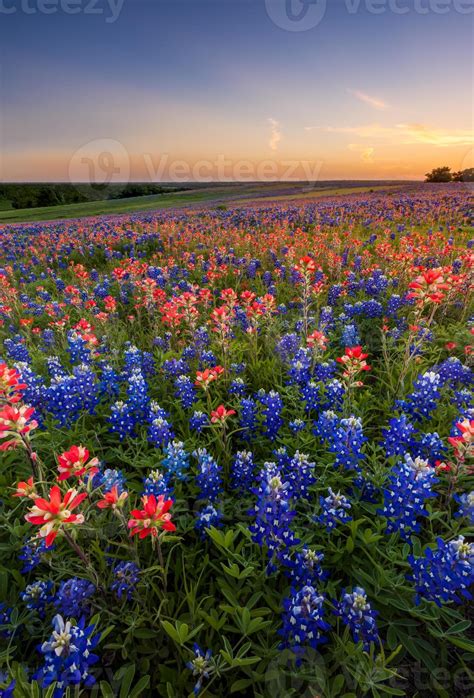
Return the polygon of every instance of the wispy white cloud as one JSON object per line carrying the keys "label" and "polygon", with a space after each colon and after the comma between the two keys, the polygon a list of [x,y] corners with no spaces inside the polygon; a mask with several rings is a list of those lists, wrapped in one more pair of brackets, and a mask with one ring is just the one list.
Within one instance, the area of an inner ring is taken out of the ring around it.
{"label": "wispy white cloud", "polygon": [[360,157],[361,161],[367,164],[375,164],[375,148],[371,146],[368,147],[362,144],[349,144],[348,147],[349,151],[360,153]]}
{"label": "wispy white cloud", "polygon": [[472,146],[474,142],[474,135],[471,130],[455,129],[445,129],[433,128],[423,124],[410,124],[402,123],[391,126],[384,126],[376,123],[367,125],[348,127],[329,126],[325,127],[305,127],[306,131],[320,129],[327,133],[335,133],[352,135],[364,139],[380,139],[389,144],[395,143],[402,145],[424,144],[436,147],[463,146]]}
{"label": "wispy white cloud", "polygon": [[369,95],[359,90],[352,89],[348,88],[347,92],[348,91],[352,96],[378,110],[383,110],[387,109],[389,105],[382,100],[374,96]]}
{"label": "wispy white cloud", "polygon": [[271,129],[269,144],[270,149],[274,151],[277,150],[278,145],[281,140],[282,136],[280,128],[280,123],[273,118],[269,118],[268,121],[270,125]]}

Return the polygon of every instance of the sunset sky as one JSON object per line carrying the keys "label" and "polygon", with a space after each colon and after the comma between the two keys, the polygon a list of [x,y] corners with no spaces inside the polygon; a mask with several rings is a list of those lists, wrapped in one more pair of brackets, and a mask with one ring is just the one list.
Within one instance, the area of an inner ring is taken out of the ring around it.
{"label": "sunset sky", "polygon": [[[419,179],[433,166],[448,164],[454,169],[473,166],[473,100],[472,95],[473,3],[442,0],[398,0],[398,6],[409,10],[402,14],[392,11],[393,3],[342,0],[314,0],[303,22],[314,12],[314,26],[298,31],[297,22],[285,16],[285,0],[123,0],[87,0],[74,0],[79,14],[69,14],[60,0],[47,0],[51,14],[40,11],[45,0],[0,0],[0,178],[5,181],[87,181],[93,167],[113,168],[115,179],[253,179],[279,177],[305,179]],[[301,1],[293,0],[297,12]]]}

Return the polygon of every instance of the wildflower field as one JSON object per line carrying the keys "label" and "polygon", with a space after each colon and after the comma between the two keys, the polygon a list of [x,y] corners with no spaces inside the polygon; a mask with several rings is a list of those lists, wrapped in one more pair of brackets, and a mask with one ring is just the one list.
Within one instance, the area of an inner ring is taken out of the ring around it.
{"label": "wildflower field", "polygon": [[369,696],[471,696],[474,689],[470,586],[474,580],[474,545],[468,541],[474,519],[472,325],[473,210],[465,187],[427,186],[406,190],[222,209],[181,210],[0,227],[0,551],[0,696],[17,698],[191,696],[320,696],[325,698]]}

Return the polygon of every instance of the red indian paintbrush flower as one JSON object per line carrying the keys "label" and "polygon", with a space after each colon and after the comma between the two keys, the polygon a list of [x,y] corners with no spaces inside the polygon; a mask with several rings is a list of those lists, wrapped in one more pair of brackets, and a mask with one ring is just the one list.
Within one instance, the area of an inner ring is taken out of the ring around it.
{"label": "red indian paintbrush flower", "polygon": [[227,410],[224,405],[220,405],[217,409],[211,412],[211,423],[219,423],[224,424],[228,417],[236,414],[236,411],[231,409]]}
{"label": "red indian paintbrush flower", "polygon": [[65,494],[63,499],[59,486],[55,485],[50,489],[49,500],[41,497],[36,498],[25,519],[30,523],[41,526],[39,533],[40,538],[45,538],[46,546],[50,547],[58,534],[65,526],[81,524],[85,521],[83,514],[73,514],[72,511],[87,497],[87,493],[78,494],[75,489],[69,489]]}
{"label": "red indian paintbrush flower", "polygon": [[156,538],[161,530],[168,531],[175,531],[176,527],[171,521],[171,515],[169,512],[174,500],[165,500],[164,496],[144,495],[142,498],[143,509],[136,509],[131,511],[131,517],[128,523],[132,536],[138,534],[141,539],[150,535]]}
{"label": "red indian paintbrush flower", "polygon": [[471,455],[474,438],[474,420],[470,420],[466,418],[462,422],[458,422],[456,426],[461,433],[460,436],[448,437],[448,442],[453,446],[455,454],[458,459],[464,459]]}
{"label": "red indian paintbrush flower", "polygon": [[419,305],[431,302],[436,303],[440,303],[445,296],[444,291],[450,289],[450,284],[445,281],[443,274],[443,269],[429,269],[425,270],[408,285],[412,292],[408,294],[407,299],[414,298]]}
{"label": "red indian paintbrush flower", "polygon": [[0,399],[6,399],[11,405],[21,400],[22,396],[21,391],[27,387],[26,384],[20,382],[20,375],[17,369],[11,369],[4,363],[0,363]]}
{"label": "red indian paintbrush flower", "polygon": [[39,496],[36,491],[36,487],[32,476],[26,481],[22,481],[17,484],[16,492],[11,496],[18,497],[28,497],[34,500]]}
{"label": "red indian paintbrush flower", "polygon": [[197,371],[195,385],[204,389],[205,391],[209,387],[210,383],[218,379],[220,375],[224,374],[224,368],[219,365],[212,368],[201,371]]}
{"label": "red indian paintbrush flower", "polygon": [[0,445],[0,451],[8,450],[18,445],[21,441],[21,437],[26,435],[38,426],[37,420],[31,419],[34,413],[34,408],[24,405],[17,408],[10,405],[5,405],[0,411],[0,439],[11,437],[8,441]]}
{"label": "red indian paintbrush flower", "polygon": [[343,365],[344,367],[343,377],[349,381],[351,387],[360,387],[364,384],[360,381],[353,381],[353,379],[359,372],[372,370],[365,360],[368,356],[368,354],[363,352],[361,346],[357,346],[353,347],[346,347],[344,355],[335,360]]}
{"label": "red indian paintbrush flower", "polygon": [[107,509],[109,508],[113,510],[122,507],[128,497],[128,493],[124,491],[120,494],[118,492],[118,486],[114,485],[109,491],[105,493],[103,499],[97,503],[97,507],[101,509]]}
{"label": "red indian paintbrush flower", "polygon": [[61,454],[58,458],[58,468],[59,472],[58,481],[63,481],[74,475],[79,478],[85,475],[94,476],[99,470],[98,465],[99,461],[98,458],[92,458],[89,462],[89,452],[85,447],[73,445],[68,451]]}

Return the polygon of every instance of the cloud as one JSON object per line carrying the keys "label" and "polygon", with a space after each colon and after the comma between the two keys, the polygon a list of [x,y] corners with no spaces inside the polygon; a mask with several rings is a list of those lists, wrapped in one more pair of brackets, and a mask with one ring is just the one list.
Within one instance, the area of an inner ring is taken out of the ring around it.
{"label": "cloud", "polygon": [[[422,124],[409,124],[401,123],[393,126],[383,126],[375,124],[351,127],[336,127],[332,126],[322,127],[325,132],[353,135],[363,139],[381,139],[390,144],[410,145],[417,144],[431,145],[436,147],[469,146],[474,145],[474,136],[471,130],[454,129],[448,130],[432,128]],[[319,127],[305,127],[305,130],[310,131]]]}
{"label": "cloud", "polygon": [[367,104],[378,110],[383,110],[387,109],[389,105],[382,100],[376,97],[367,94],[358,90],[350,89],[350,87],[347,91],[359,100]]}
{"label": "cloud", "polygon": [[367,164],[375,164],[375,157],[374,159],[375,152],[375,148],[371,146],[367,147],[361,144],[349,144],[348,147],[349,150],[355,152],[360,153],[360,157],[361,161]]}
{"label": "cloud", "polygon": [[278,144],[281,140],[282,135],[280,129],[280,123],[276,120],[272,118],[269,118],[268,121],[270,125],[271,129],[269,144],[270,149],[274,151],[277,150]]}

